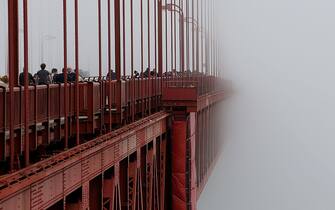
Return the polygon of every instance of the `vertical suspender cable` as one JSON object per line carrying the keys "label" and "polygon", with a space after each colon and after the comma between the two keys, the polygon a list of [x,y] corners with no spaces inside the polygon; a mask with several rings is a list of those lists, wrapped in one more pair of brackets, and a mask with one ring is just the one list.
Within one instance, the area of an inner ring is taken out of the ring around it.
{"label": "vertical suspender cable", "polygon": [[[185,72],[185,38],[184,21],[184,2],[183,0],[179,0],[179,6],[180,10],[179,15],[179,28],[180,34],[179,32],[180,48],[180,56],[181,54],[180,61],[180,70],[182,73],[182,77],[181,79],[182,81],[183,82],[183,76]],[[182,83],[182,85],[184,84]]]}
{"label": "vertical suspender cable", "polygon": [[126,73],[126,34],[125,36],[126,32],[126,19],[125,14],[126,16],[125,4],[125,0],[123,0],[122,9],[122,36],[123,50],[122,48],[123,52],[123,79],[125,79]]}
{"label": "vertical suspender cable", "polygon": [[[206,27],[207,31],[205,32],[207,33],[206,44],[206,75],[210,75],[210,37],[211,39],[210,34],[211,36],[210,32],[209,15],[210,17],[209,6],[209,0],[208,0],[206,6]],[[206,92],[208,91],[209,87],[209,85],[208,78],[206,77]]]}
{"label": "vertical suspender cable", "polygon": [[197,20],[195,18],[195,0],[192,0],[192,18],[193,22],[192,33],[192,68],[194,73],[195,71],[195,58],[196,48],[195,43],[196,39],[195,35],[196,37],[196,31],[195,31],[197,28]]}
{"label": "vertical suspender cable", "polygon": [[[171,14],[170,20],[171,18],[171,23],[170,28],[171,26],[170,33],[171,31],[170,39],[171,49],[170,47],[171,55],[171,65],[172,77],[173,79],[176,73],[176,69],[174,67],[174,43],[173,45],[174,39],[174,14]],[[170,0],[170,4],[172,4],[172,0]],[[174,1],[175,3],[175,0]]]}
{"label": "vertical suspender cable", "polygon": [[208,38],[208,56],[209,54],[208,59],[208,74],[211,75],[211,41],[212,37],[211,28],[211,6],[210,1],[212,0],[208,0],[208,8],[207,6],[208,11],[207,16],[208,14],[208,35],[209,33]]}
{"label": "vertical suspender cable", "polygon": [[203,92],[203,61],[203,55],[204,57],[203,50],[203,38],[205,31],[204,33],[203,20],[203,0],[199,0],[200,2],[200,25],[199,29],[200,37],[200,68],[202,69],[199,69],[201,74],[201,95]]}
{"label": "vertical suspender cable", "polygon": [[[164,65],[163,52],[164,48],[163,39],[163,15],[162,11],[163,7],[162,8],[163,0],[158,0],[158,2],[157,7],[155,7],[157,11],[157,21],[158,33],[157,37],[158,41],[158,70],[155,70],[159,72],[156,75],[157,78],[158,76],[158,91],[156,91],[160,94],[157,94],[157,106],[162,106],[161,105],[161,93],[163,86],[163,73]],[[157,107],[158,110],[159,107]]]}
{"label": "vertical suspender cable", "polygon": [[159,107],[161,105],[160,101],[161,97],[161,93],[163,82],[162,84],[163,80],[162,77],[164,69],[163,54],[164,47],[163,42],[163,15],[162,6],[163,0],[158,0],[158,2],[157,7],[155,7],[157,11],[157,21],[158,33],[157,37],[158,43],[158,67],[156,77],[158,77],[158,90],[160,90],[161,91],[156,91],[159,93],[157,97]]}
{"label": "vertical suspender cable", "polygon": [[213,10],[212,12],[213,8],[213,0],[211,0],[209,1],[210,7],[210,23],[211,39],[210,47],[211,57],[211,66],[210,71],[211,69],[211,74],[210,74],[212,77],[213,73],[213,57],[214,59],[213,52],[213,43],[214,39],[213,28]]}
{"label": "vertical suspender cable", "polygon": [[[114,17],[115,35],[115,60],[116,78],[119,83],[120,82],[121,74],[121,54],[120,35],[120,0],[114,0]],[[117,110],[120,111],[122,110]]]}
{"label": "vertical suspender cable", "polygon": [[[177,15],[175,11],[173,13],[173,31],[174,35],[172,36],[174,36],[173,41],[174,39],[173,47],[174,51],[173,55],[174,57],[173,62],[174,60],[174,67],[173,67],[175,70],[177,75]],[[176,0],[174,0],[174,5],[176,5]],[[179,6],[181,2],[180,0],[179,0]],[[179,45],[182,45],[180,44],[181,42],[179,41]],[[182,67],[181,69],[178,70],[181,71],[182,71]],[[182,47],[179,48],[182,49]],[[181,62],[178,63],[181,64]],[[180,24],[180,21],[179,22]]]}
{"label": "vertical suspender cable", "polygon": [[[122,42],[123,48],[122,46],[123,58],[123,71],[122,78],[124,79],[121,79],[120,85],[121,91],[123,86],[122,84],[122,80],[126,80],[126,34],[126,21],[125,12],[126,14],[125,5],[125,0],[123,0],[122,7]],[[122,101],[125,100],[127,102],[128,99],[122,99],[122,95],[120,95],[121,101],[121,108],[122,106]],[[126,116],[128,113],[129,112],[126,112]],[[129,118],[126,118],[126,122],[127,120]],[[127,92],[126,95],[128,95]]]}
{"label": "vertical suspender cable", "polygon": [[199,71],[199,60],[200,62],[199,53],[199,36],[201,32],[200,33],[199,17],[199,0],[197,0],[196,13],[197,26],[196,31],[196,71],[198,75]]}
{"label": "vertical suspender cable", "polygon": [[212,37],[211,28],[211,17],[210,19],[211,15],[210,12],[211,10],[210,5],[211,7],[210,2],[212,0],[208,0],[208,8],[207,6],[208,11],[207,16],[208,14],[208,35],[209,33],[208,40],[208,73],[210,77],[211,73],[211,41]]}
{"label": "vertical suspender cable", "polygon": [[154,59],[155,64],[154,77],[154,84],[153,93],[155,97],[155,101],[154,99],[155,105],[155,111],[157,111],[157,101],[158,103],[157,96],[157,67],[158,69],[157,62],[157,0],[154,0],[154,49],[155,47],[154,54],[155,52]]}
{"label": "vertical suspender cable", "polygon": [[25,155],[24,153],[25,161],[25,166],[28,166],[30,163],[29,154],[30,150],[29,145],[30,145],[29,140],[29,92],[29,80],[28,76],[29,68],[28,46],[29,48],[28,37],[28,0],[23,0],[23,4],[24,32],[24,142],[25,148],[24,146]]}
{"label": "vertical suspender cable", "polygon": [[141,75],[140,86],[141,108],[141,117],[145,116],[144,115],[144,83],[143,79],[144,69],[144,44],[143,39],[144,41],[143,24],[143,0],[141,0],[140,3],[141,3],[140,8],[140,13],[141,37]]}
{"label": "vertical suspender cable", "polygon": [[102,35],[101,30],[101,0],[98,0],[98,48],[99,52],[98,54],[99,72],[99,76],[98,78],[100,86],[100,132],[103,132],[105,128],[104,125],[105,106],[104,97],[105,96],[104,91],[104,87],[105,83],[102,79],[102,50],[101,39]]}
{"label": "vertical suspender cable", "polygon": [[[215,8],[214,0],[212,0],[212,20],[213,36],[213,63],[214,67],[213,72],[213,76],[217,75],[216,74],[216,69],[217,71],[215,63],[216,61],[216,46],[217,48],[216,43],[217,43],[216,38],[216,30],[214,26],[215,26],[215,10],[214,6]],[[214,88],[214,84],[213,82],[213,86]]]}
{"label": "vertical suspender cable", "polygon": [[[189,34],[190,36],[189,29],[189,24],[186,23],[186,65],[187,67],[186,71],[189,71],[190,69],[190,41]],[[181,20],[184,22],[188,19],[190,14],[189,13],[189,0],[185,0],[186,14],[185,20]]]}
{"label": "vertical suspender cable", "polygon": [[18,11],[18,0],[8,0],[8,44],[9,42],[8,51],[8,56],[9,60],[8,64],[9,84],[9,128],[10,153],[10,170],[13,171],[14,169],[15,142],[14,141],[14,109],[13,109],[15,101],[14,100],[14,87],[17,80],[18,68]]}
{"label": "vertical suspender cable", "polygon": [[[162,83],[163,82],[169,81],[168,80],[168,51],[168,21],[167,10],[165,9],[165,77],[162,77],[163,79]],[[165,0],[165,7],[167,6],[167,0]]]}
{"label": "vertical suspender cable", "polygon": [[109,79],[108,77],[109,87],[108,105],[109,107],[109,131],[112,131],[112,80],[111,61],[111,0],[108,0],[108,6],[107,4],[108,9],[107,13],[108,19],[108,71]]}
{"label": "vertical suspender cable", "polygon": [[214,76],[216,76],[217,72],[217,67],[216,63],[217,57],[217,44],[218,44],[216,39],[217,35],[217,33],[216,35],[217,30],[218,29],[214,28],[215,24],[215,18],[216,20],[215,13],[215,4],[214,0],[213,1],[213,22],[214,38],[214,46],[213,44],[214,48]]}
{"label": "vertical suspender cable", "polygon": [[147,71],[148,69],[147,88],[147,92],[148,110],[149,116],[151,113],[151,97],[150,93],[151,89],[151,72],[150,74],[151,68],[151,42],[150,37],[151,39],[150,32],[150,0],[147,0],[147,12],[148,34],[147,38],[148,40],[148,59],[148,66]]}
{"label": "vertical suspender cable", "polygon": [[[215,67],[215,48],[216,36],[215,31],[216,31],[214,27],[214,17],[215,19],[214,14],[214,0],[212,0],[212,24],[213,42],[212,46],[213,50],[213,67],[214,65],[213,72],[213,76],[216,74],[214,74],[216,70]],[[213,84],[214,86],[214,83]]]}
{"label": "vertical suspender cable", "polygon": [[132,108],[131,109],[132,122],[136,121],[135,120],[135,109],[136,111],[135,102],[135,85],[134,68],[134,30],[133,7],[133,0],[130,0],[130,6],[131,24],[131,84],[132,82],[131,88],[132,86],[131,95],[132,93],[131,100],[132,104],[131,105]]}
{"label": "vertical suspender cable", "polygon": [[117,110],[120,115],[120,117],[119,119],[121,123],[122,119],[122,114],[121,95],[121,57],[120,30],[120,0],[114,0],[114,18],[115,24],[114,22],[115,30],[115,64],[116,74],[117,84],[116,88],[117,92],[116,94],[117,98],[116,101],[117,99],[116,105],[117,103]]}
{"label": "vertical suspender cable", "polygon": [[[211,47],[212,57],[212,74],[210,75],[214,76],[215,70],[215,64],[214,66],[215,58],[215,48],[214,43],[215,45],[215,39],[214,22],[214,0],[211,0],[211,23],[212,39],[212,43],[211,41],[212,45]],[[211,77],[211,90],[213,90],[214,86],[214,81],[213,83],[214,77]]]}
{"label": "vertical suspender cable", "polygon": [[79,42],[78,38],[79,34],[78,21],[78,0],[75,0],[75,66],[76,72],[75,91],[75,99],[76,123],[76,145],[79,145],[80,143],[79,122]]}
{"label": "vertical suspender cable", "polygon": [[[63,40],[64,60],[63,59],[64,64],[63,70],[64,82],[64,127],[64,148],[67,149],[68,147],[68,90],[67,71],[67,25],[67,0],[63,0]],[[60,125],[58,126],[61,126],[61,118],[60,121]]]}
{"label": "vertical suspender cable", "polygon": [[201,72],[203,75],[204,70],[203,72],[203,61],[204,63],[203,58],[204,54],[203,53],[203,40],[204,42],[203,38],[205,33],[203,23],[203,0],[199,0],[201,4],[200,9],[200,22],[201,38],[200,43],[201,41],[201,49],[200,47],[201,55],[200,63],[201,65]]}
{"label": "vertical suspender cable", "polygon": [[210,74],[211,76],[213,71],[212,67],[213,63],[212,62],[213,57],[212,52],[213,37],[212,22],[212,0],[209,0],[209,25],[210,35],[211,33],[210,38],[210,44],[209,48],[210,54]]}
{"label": "vertical suspender cable", "polygon": [[[120,86],[122,89],[122,81],[123,79],[126,84],[126,67],[127,69],[126,60],[126,24],[126,0],[123,0],[122,3],[122,53],[123,65],[123,69],[122,78]],[[129,92],[125,91],[125,97],[127,98],[123,99],[126,101],[127,104],[128,100],[128,93]],[[126,117],[126,121],[127,123],[128,119],[129,116]],[[129,113],[127,110],[126,115],[129,115]]]}

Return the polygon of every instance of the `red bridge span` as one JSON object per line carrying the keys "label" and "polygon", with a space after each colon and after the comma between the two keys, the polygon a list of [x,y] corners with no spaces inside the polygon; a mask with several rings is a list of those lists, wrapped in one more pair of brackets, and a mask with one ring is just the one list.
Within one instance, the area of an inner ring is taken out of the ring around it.
{"label": "red bridge span", "polygon": [[[0,92],[0,206],[0,210],[29,209],[63,209],[146,210],[195,210],[197,202],[220,153],[221,142],[219,131],[221,125],[220,104],[225,98],[225,83],[220,75],[219,49],[214,26],[214,0],[143,0],[139,1],[127,0],[96,0],[97,8],[97,32],[98,54],[92,54],[98,61],[98,76],[80,79],[79,71],[81,67],[80,48],[79,12],[90,12],[80,10],[81,0],[72,0],[73,8],[69,9],[69,0],[58,1],[62,4],[62,9],[63,71],[63,82],[43,84],[29,83],[29,67],[32,63],[29,37],[31,33],[29,17],[30,0],[8,0],[6,4],[7,12],[8,31],[0,32],[8,35],[8,86],[1,87]],[[70,81],[68,72],[69,48],[74,47],[75,79]],[[70,44],[68,29],[70,20],[74,22],[74,44]],[[20,63],[24,65],[23,72],[24,82],[19,85]],[[135,61],[140,60],[140,73],[135,71]],[[136,48],[135,37],[139,37],[138,54]],[[20,34],[19,25],[23,25],[22,40]],[[136,19],[141,21],[138,27],[133,23]],[[21,41],[24,48],[19,48]]]}

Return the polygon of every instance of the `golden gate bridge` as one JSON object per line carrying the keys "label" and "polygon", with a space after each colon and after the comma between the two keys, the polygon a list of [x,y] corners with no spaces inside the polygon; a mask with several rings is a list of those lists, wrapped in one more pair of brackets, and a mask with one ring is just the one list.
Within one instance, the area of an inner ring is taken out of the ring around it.
{"label": "golden gate bridge", "polygon": [[[25,0],[7,0],[8,30],[0,33],[6,33],[8,38],[7,68],[8,85],[0,88],[0,153],[1,157],[0,178],[0,209],[59,209],[162,210],[166,209],[181,210],[195,210],[197,202],[220,153],[221,140],[218,134],[220,123],[220,104],[225,97],[224,84],[220,71],[219,48],[215,33],[214,20],[215,2],[206,0],[96,0],[97,8],[98,55],[98,72],[97,76],[80,79],[80,53],[79,6],[81,1],[73,0],[73,11],[69,11],[68,0],[58,1],[62,5],[63,75],[64,81],[60,83],[36,84],[29,83],[30,57],[29,5],[31,1]],[[69,59],[68,51],[74,46],[75,79],[70,81],[68,77]],[[69,44],[69,20],[74,21],[74,45]],[[19,85],[20,63],[20,54],[22,54],[24,82]],[[21,41],[19,27],[23,23],[23,50],[19,46]],[[136,59],[140,61],[140,72],[135,71],[134,63]],[[135,52],[135,37],[139,37],[139,50]],[[139,20],[139,30],[135,32],[135,20]],[[104,61],[109,75],[104,75]],[[106,46],[102,37],[107,37]],[[140,7],[134,7],[135,1]]]}

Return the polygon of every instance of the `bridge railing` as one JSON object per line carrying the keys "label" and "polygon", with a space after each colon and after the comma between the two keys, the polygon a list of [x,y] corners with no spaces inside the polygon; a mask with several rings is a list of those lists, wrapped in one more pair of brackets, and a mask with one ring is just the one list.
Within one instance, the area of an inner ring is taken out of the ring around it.
{"label": "bridge railing", "polygon": [[223,90],[223,83],[222,79],[212,76],[188,76],[186,77],[176,77],[168,79],[165,83],[167,88],[195,88],[197,91],[198,96],[204,95],[207,94],[218,91]]}

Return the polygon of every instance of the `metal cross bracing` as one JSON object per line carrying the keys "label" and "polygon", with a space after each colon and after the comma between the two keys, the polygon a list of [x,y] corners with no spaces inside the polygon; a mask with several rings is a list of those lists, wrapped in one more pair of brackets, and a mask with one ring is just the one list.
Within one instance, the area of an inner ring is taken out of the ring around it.
{"label": "metal cross bracing", "polygon": [[[62,17],[63,29],[62,33],[64,82],[59,84],[37,85],[29,84],[29,68],[31,61],[29,6],[30,0],[8,0],[8,64],[9,85],[0,89],[0,153],[1,157],[0,178],[0,209],[109,209],[156,210],[161,209],[188,210],[196,208],[196,202],[214,166],[220,151],[221,142],[217,134],[219,118],[219,105],[224,96],[223,83],[220,72],[219,48],[215,39],[214,14],[214,0],[97,0],[97,54],[98,64],[98,76],[80,79],[79,70],[81,66],[80,53],[80,5],[81,1],[73,0],[73,11],[69,11],[69,0],[62,0]],[[68,81],[69,53],[70,47],[74,47],[75,81]],[[18,82],[20,53],[23,53],[24,85],[20,87]],[[20,15],[23,22],[23,49],[19,49],[19,35]],[[74,43],[69,43],[69,21],[74,21]],[[136,75],[135,68],[136,59],[140,64],[140,72]],[[139,49],[135,50],[135,39],[139,35]],[[111,69],[115,69],[115,78],[113,78]],[[135,20],[139,20],[139,26],[135,27]],[[105,38],[107,43],[103,51]]]}

